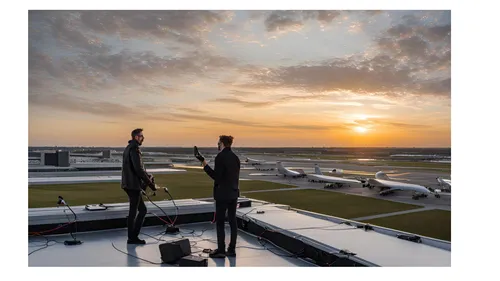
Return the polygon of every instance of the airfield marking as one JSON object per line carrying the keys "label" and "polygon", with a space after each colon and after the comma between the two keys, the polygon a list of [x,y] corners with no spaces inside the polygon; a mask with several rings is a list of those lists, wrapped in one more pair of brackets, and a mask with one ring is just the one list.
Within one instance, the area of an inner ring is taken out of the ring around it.
{"label": "airfield marking", "polygon": [[417,212],[432,210],[437,209],[433,207],[425,207],[423,208],[413,209],[409,210],[394,212],[376,215],[362,217],[356,218],[351,219],[351,220],[358,221],[370,220],[373,219],[385,217],[398,215],[410,213]]}

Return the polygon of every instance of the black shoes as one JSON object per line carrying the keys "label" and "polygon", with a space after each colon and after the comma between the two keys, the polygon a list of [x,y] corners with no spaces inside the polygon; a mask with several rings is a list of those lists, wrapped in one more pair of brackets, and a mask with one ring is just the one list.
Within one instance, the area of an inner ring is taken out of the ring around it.
{"label": "black shoes", "polygon": [[209,257],[212,258],[224,258],[226,257],[226,253],[223,251],[221,251],[217,249],[216,250],[212,250],[209,254]]}
{"label": "black shoes", "polygon": [[212,250],[209,254],[209,257],[212,258],[225,258],[226,256],[229,257],[236,257],[236,254],[235,249],[228,248],[227,252],[221,251],[217,249],[216,250]]}
{"label": "black shoes", "polygon": [[231,257],[236,257],[236,254],[235,249],[228,248],[226,254],[226,256]]}
{"label": "black shoes", "polygon": [[138,238],[134,238],[136,239],[129,239],[127,240],[127,244],[132,244],[141,245],[146,244],[145,240],[142,240]]}

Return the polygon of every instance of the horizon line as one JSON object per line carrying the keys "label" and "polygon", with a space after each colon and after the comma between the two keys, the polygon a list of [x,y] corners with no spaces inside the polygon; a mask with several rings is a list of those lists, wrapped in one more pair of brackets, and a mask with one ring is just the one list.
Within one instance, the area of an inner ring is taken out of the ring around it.
{"label": "horizon line", "polygon": [[[426,149],[434,148],[447,149],[451,149],[451,146],[448,147],[446,146],[441,147],[437,146],[233,146],[231,147],[244,148],[428,148]],[[92,146],[70,145],[41,145],[35,146],[28,146],[28,148],[39,147],[56,147],[79,148],[115,148],[126,147],[124,146]],[[142,145],[143,148],[191,148],[194,146],[146,146]],[[209,148],[213,146],[197,146],[198,147]],[[215,146],[212,147],[216,148]]]}

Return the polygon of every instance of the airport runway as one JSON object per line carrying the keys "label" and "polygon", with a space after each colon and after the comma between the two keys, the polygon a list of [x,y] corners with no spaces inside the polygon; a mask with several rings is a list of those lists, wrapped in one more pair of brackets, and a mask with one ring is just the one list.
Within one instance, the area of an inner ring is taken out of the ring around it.
{"label": "airport runway", "polygon": [[[381,196],[377,190],[365,188],[353,185],[351,187],[345,186],[341,188],[333,189],[325,189],[323,183],[316,183],[308,182],[307,179],[300,178],[296,179],[290,178],[284,178],[281,176],[249,176],[249,174],[261,173],[264,174],[276,174],[276,171],[262,171],[247,169],[242,169],[239,175],[243,178],[273,182],[297,186],[301,189],[314,189],[351,194],[398,202],[411,204],[438,209],[451,210],[451,195],[442,195],[440,199],[430,196],[416,200],[412,199],[412,192],[397,191],[393,194],[385,196]],[[408,183],[420,184],[429,187],[438,188],[436,177],[444,175],[441,173],[436,173],[428,171],[400,171],[392,168],[390,177],[394,174],[395,180],[407,180]],[[366,177],[369,176],[373,177],[378,170],[374,167],[360,166],[349,164],[348,167],[345,165],[326,163],[320,166],[325,175],[342,176],[342,175],[329,174],[326,172],[334,168],[341,169],[349,168],[350,171],[356,171],[360,173],[367,173]],[[307,173],[313,171],[314,162],[287,162],[283,161],[285,168],[302,169]],[[366,168],[371,168],[372,171],[366,171]],[[374,174],[368,175],[372,172]]]}
{"label": "airport runway", "polygon": [[[314,164],[318,164],[325,175],[340,176],[348,178],[363,177],[374,177],[375,173],[382,170],[387,173],[389,177],[395,180],[418,184],[434,188],[438,188],[436,178],[440,176],[449,178],[449,174],[437,171],[433,171],[417,169],[412,170],[407,167],[403,169],[399,167],[379,167],[341,163],[337,160],[315,160],[293,159],[285,157],[268,156],[264,155],[255,158],[261,160],[272,161],[281,160],[284,166],[289,169],[301,169],[308,174],[314,172]],[[451,195],[443,195],[440,199],[430,196],[416,200],[412,199],[411,193],[407,192],[396,192],[393,194],[385,196],[380,196],[377,190],[372,190],[358,186],[344,187],[336,189],[324,189],[324,184],[307,182],[307,179],[296,179],[273,176],[248,176],[253,173],[276,174],[277,170],[271,171],[259,171],[242,161],[242,166],[239,177],[243,180],[261,180],[293,185],[301,189],[311,189],[326,190],[332,192],[339,192],[369,197],[424,206],[426,207],[449,210],[451,209]],[[88,171],[86,172],[51,172],[29,173],[29,177],[83,176],[121,175],[121,171]],[[202,168],[198,165],[194,166],[190,165],[174,164],[174,169],[193,168]],[[328,172],[335,168],[344,170],[349,175],[329,174]],[[265,167],[272,167],[275,165],[272,164]],[[153,173],[154,169],[147,169]],[[213,162],[208,164],[212,166]]]}

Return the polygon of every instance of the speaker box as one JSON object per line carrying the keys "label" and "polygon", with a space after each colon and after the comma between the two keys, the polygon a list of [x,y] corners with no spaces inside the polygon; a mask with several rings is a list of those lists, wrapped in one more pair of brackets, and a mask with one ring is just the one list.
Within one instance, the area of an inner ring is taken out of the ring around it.
{"label": "speaker box", "polygon": [[191,254],[191,248],[189,239],[180,239],[164,243],[159,245],[160,255],[161,253],[161,258],[164,263],[176,263],[180,259]]}
{"label": "speaker box", "polygon": [[189,255],[180,259],[178,263],[179,267],[206,267],[208,266],[208,262],[207,258],[205,258],[198,256]]}

